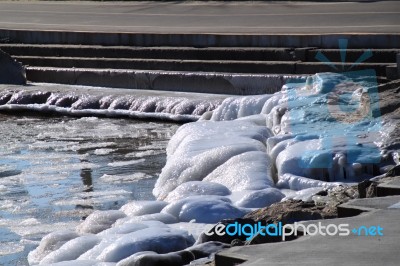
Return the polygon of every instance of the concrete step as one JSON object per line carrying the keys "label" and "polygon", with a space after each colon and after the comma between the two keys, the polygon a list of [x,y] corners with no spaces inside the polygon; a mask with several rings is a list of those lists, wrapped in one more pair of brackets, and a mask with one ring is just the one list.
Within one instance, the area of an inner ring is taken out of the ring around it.
{"label": "concrete step", "polygon": [[30,56],[53,57],[80,57],[103,58],[131,58],[154,59],[171,59],[194,60],[239,60],[248,61],[252,60],[257,61],[288,61],[303,60],[296,57],[295,49],[289,48],[260,48],[242,47],[244,48],[235,47],[231,48],[227,47],[211,47],[205,48],[183,47],[138,47],[120,46],[74,45],[46,45],[24,44],[0,44],[0,49],[13,56]]}
{"label": "concrete step", "polygon": [[[369,51],[372,56],[367,59],[362,61],[368,63],[396,63],[396,54],[400,53],[400,49],[345,49],[345,62],[356,62],[360,59],[364,52]],[[341,53],[341,49],[310,49],[306,51],[305,61],[311,62],[315,62],[320,61],[316,57],[317,53],[321,53],[332,62],[342,62]]]}
{"label": "concrete step", "polygon": [[251,74],[212,73],[202,72],[156,71],[112,69],[91,69],[69,68],[33,67],[27,67],[26,72],[28,80],[33,82],[54,83],[119,88],[171,91],[177,91],[242,95],[270,94],[280,90],[283,85],[290,79],[306,79],[306,75]]}
{"label": "concrete step", "polygon": [[51,67],[76,68],[90,68],[113,69],[161,70],[170,71],[208,72],[250,73],[295,74],[295,68],[296,64],[294,62],[276,61],[234,61],[226,60],[222,61],[218,60],[186,60],[164,59],[138,59],[116,58],[80,58],[58,57],[45,57],[23,56],[16,56],[15,59],[26,65],[32,66]]}
{"label": "concrete step", "polygon": [[312,74],[320,72],[345,71],[351,69],[351,71],[370,69],[374,69],[378,76],[385,76],[387,64],[381,63],[366,63],[353,66],[353,63],[343,63],[334,62],[335,69],[325,63],[317,62],[312,62],[264,61],[242,61],[220,60],[186,60],[164,59],[137,59],[115,58],[87,58],[81,57],[77,58],[63,57],[47,57],[25,56],[16,56],[15,59],[28,66],[45,67],[72,68],[88,68],[111,69],[131,69],[177,71],[200,72],[242,73],[259,73],[282,74]]}
{"label": "concrete step", "polygon": [[[31,56],[54,57],[81,57],[104,58],[132,58],[155,59],[171,59],[194,60],[228,60],[251,61],[302,61],[317,62],[316,56],[318,52],[322,52],[331,62],[341,62],[341,55],[339,49],[319,49],[310,47],[308,48],[272,48],[248,47],[209,47],[205,48],[185,47],[139,47],[117,46],[79,45],[48,45],[26,44],[0,44],[0,49],[13,56]],[[396,54],[400,53],[400,49],[370,49],[372,56],[364,61],[370,63],[396,63]],[[346,49],[346,55],[345,62],[356,62],[366,50],[364,49]]]}

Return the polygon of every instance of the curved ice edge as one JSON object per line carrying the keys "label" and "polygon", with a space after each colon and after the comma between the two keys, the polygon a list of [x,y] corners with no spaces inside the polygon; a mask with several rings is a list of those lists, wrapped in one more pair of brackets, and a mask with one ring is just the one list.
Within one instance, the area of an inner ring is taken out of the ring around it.
{"label": "curved ice edge", "polygon": [[5,105],[0,105],[0,111],[32,111],[40,113],[54,113],[69,116],[83,117],[86,116],[93,116],[115,118],[132,118],[139,119],[156,120],[177,122],[181,123],[192,122],[196,121],[202,116],[194,115],[190,115],[184,114],[180,115],[167,113],[143,112],[139,111],[121,110],[95,109],[87,109],[79,110],[71,108],[67,108],[55,106],[44,104],[29,104],[25,105],[15,104],[7,104]]}

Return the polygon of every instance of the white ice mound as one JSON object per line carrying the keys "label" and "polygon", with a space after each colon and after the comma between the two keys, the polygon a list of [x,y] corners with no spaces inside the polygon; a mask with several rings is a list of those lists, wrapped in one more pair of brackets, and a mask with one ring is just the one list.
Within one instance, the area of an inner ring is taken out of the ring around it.
{"label": "white ice mound", "polygon": [[236,203],[237,206],[247,208],[262,208],[270,205],[280,201],[286,196],[276,188],[267,188],[262,190],[251,191],[245,195],[244,196],[243,198]]}
{"label": "white ice mound", "polygon": [[190,181],[180,185],[175,189],[171,192],[168,195],[165,199],[166,202],[173,202],[186,197],[197,195],[210,195],[225,196],[231,194],[229,189],[223,185],[216,183],[212,182],[200,181]]}
{"label": "white ice mound", "polygon": [[132,216],[120,219],[113,225],[115,226],[119,226],[126,223],[136,223],[144,221],[157,221],[161,222],[165,224],[170,224],[178,222],[177,218],[175,216],[165,213],[155,213],[153,214],[149,214],[137,216]]}
{"label": "white ice mound", "polygon": [[167,202],[159,201],[133,201],[131,202],[126,204],[119,209],[124,212],[127,216],[131,216],[134,215],[136,216],[148,214],[158,213],[168,204]]}
{"label": "white ice mound", "polygon": [[86,235],[74,239],[69,241],[56,250],[52,252],[46,256],[41,260],[40,264],[49,264],[64,261],[73,260],[77,259],[80,255],[84,253],[88,250],[92,248],[102,240],[98,236],[94,235]]}
{"label": "white ice mound", "polygon": [[30,265],[40,264],[39,263],[43,258],[52,252],[58,249],[67,242],[72,239],[79,237],[78,233],[68,230],[63,230],[61,231],[56,231],[49,234],[44,237],[41,241],[39,246],[33,251],[29,253],[28,257],[28,261]]}
{"label": "white ice mound", "polygon": [[246,190],[258,190],[273,186],[274,186],[271,169],[272,163],[269,158],[269,157],[265,152],[257,151],[250,151],[232,157],[209,174],[202,180],[221,184],[229,188],[232,192]]}
{"label": "white ice mound", "polygon": [[[229,198],[221,196],[214,196],[210,195],[206,197],[202,196],[193,196],[185,198],[175,201],[171,203],[162,210],[162,213],[171,215],[178,218],[182,222],[190,222],[191,220],[195,220],[199,223],[214,223],[218,216],[220,219],[229,218],[225,216],[238,217],[245,214],[243,211],[233,206],[231,201]],[[212,204],[217,205],[214,209]]]}
{"label": "white ice mound", "polygon": [[[191,181],[201,181],[219,167],[235,156],[246,152],[255,151],[266,152],[265,142],[271,133],[265,126],[261,126],[252,121],[240,120],[223,122],[201,121],[184,125],[180,128],[170,141],[167,148],[167,161],[166,165],[163,169],[152,193],[159,199],[165,199],[171,191],[183,183]],[[261,164],[265,164],[266,159],[265,156],[255,160]],[[270,179],[267,172],[264,175],[265,180]],[[216,182],[226,185],[221,182]],[[207,180],[214,182],[214,180]]]}
{"label": "white ice mound", "polygon": [[117,262],[130,256],[138,252],[145,251],[153,251],[159,253],[166,253],[184,249],[194,244],[194,240],[192,236],[189,236],[186,231],[168,228],[158,228],[152,227],[130,233],[122,236],[109,246],[105,248],[97,258],[97,260],[108,262]]}
{"label": "white ice mound", "polygon": [[179,220],[182,222],[189,222],[193,220],[200,223],[216,223],[223,219],[233,218],[237,218],[241,217],[247,213],[239,209],[228,202],[219,200],[196,200],[194,201],[190,201],[184,204],[179,214]]}
{"label": "white ice mound", "polygon": [[84,222],[77,226],[76,231],[81,234],[86,233],[90,233],[95,234],[107,229],[110,228],[113,223],[117,220],[126,217],[126,215],[124,212],[116,210],[112,210],[108,211],[96,211],[89,215]]}

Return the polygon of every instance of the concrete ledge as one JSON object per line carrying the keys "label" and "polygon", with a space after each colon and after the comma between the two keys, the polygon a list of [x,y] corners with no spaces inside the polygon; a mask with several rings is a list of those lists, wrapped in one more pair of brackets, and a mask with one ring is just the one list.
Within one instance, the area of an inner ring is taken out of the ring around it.
{"label": "concrete ledge", "polygon": [[245,95],[268,94],[281,90],[281,87],[290,79],[305,79],[306,76],[266,74],[242,74],[220,73],[194,72],[164,71],[126,70],[100,69],[59,68],[33,67],[27,67],[27,80],[34,82],[59,83],[63,84],[95,86],[117,88],[124,88],[144,90],[175,91],[239,95]]}
{"label": "concrete ledge", "polygon": [[397,179],[389,181],[389,182],[382,183],[377,186],[376,191],[377,197],[382,197],[389,196],[400,195],[400,178],[397,178]]}
{"label": "concrete ledge", "polygon": [[348,39],[348,48],[400,48],[400,34],[162,34],[140,33],[108,33],[73,31],[69,32],[61,31],[14,30],[6,29],[0,29],[0,39],[13,43],[50,44],[70,44],[93,45],[111,45],[115,46],[120,45],[145,46],[178,46],[201,47],[306,47],[337,48],[338,40],[343,38]]}
{"label": "concrete ledge", "polygon": [[[129,69],[152,70],[177,71],[197,72],[244,73],[260,73],[264,74],[268,73],[275,74],[295,74],[296,62],[272,61],[236,61],[214,60],[210,61],[200,60],[155,59],[134,59],[120,58],[116,59],[112,58],[84,58],[54,57],[20,56],[14,56],[15,59],[23,63],[24,65],[40,67],[73,68],[115,69]],[[303,74],[319,72],[318,67],[314,67],[315,71],[301,73]],[[316,63],[315,65],[326,66],[321,63]],[[378,65],[374,65],[374,68],[379,69]]]}
{"label": "concrete ledge", "polygon": [[[285,266],[290,265],[324,265],[328,266],[341,265],[398,265],[399,257],[399,243],[398,239],[400,231],[398,224],[398,220],[400,217],[400,209],[391,207],[400,202],[400,196],[363,199],[354,200],[349,202],[354,208],[358,208],[362,211],[367,209],[372,210],[360,215],[353,217],[304,222],[306,226],[309,223],[314,224],[317,222],[324,226],[332,224],[349,224],[350,228],[356,230],[355,232],[351,231],[349,235],[344,236],[336,235],[331,236],[321,235],[306,235],[292,241],[258,245],[234,247],[220,252],[216,255],[216,266],[233,266],[239,263],[235,260],[248,258],[246,262],[239,264],[252,266],[279,265]],[[383,235],[371,235],[361,234],[357,229],[364,227],[376,226],[379,225],[383,230]]]}
{"label": "concrete ledge", "polygon": [[386,77],[390,80],[395,80],[399,78],[397,65],[395,64],[391,65],[386,66]]}
{"label": "concrete ledge", "polygon": [[226,256],[218,253],[215,254],[215,265],[222,266],[227,266],[238,265],[243,263],[251,259],[251,257],[241,254],[235,254],[235,247],[229,249],[231,253],[230,256]]}
{"label": "concrete ledge", "polygon": [[355,206],[351,204],[346,203],[337,207],[338,217],[339,218],[351,217],[359,215],[365,212],[369,212],[374,210],[373,208],[369,208],[357,206]]}

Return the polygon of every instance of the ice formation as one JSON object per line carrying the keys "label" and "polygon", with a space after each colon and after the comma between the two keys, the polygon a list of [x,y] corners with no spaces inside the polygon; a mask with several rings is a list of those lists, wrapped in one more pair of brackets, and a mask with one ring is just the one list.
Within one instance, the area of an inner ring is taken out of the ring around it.
{"label": "ice formation", "polygon": [[[198,223],[197,230],[222,219],[242,217],[248,211],[290,198],[308,200],[318,191],[371,177],[375,174],[375,166],[380,160],[380,151],[374,142],[384,129],[379,120],[376,93],[366,84],[361,84],[344,75],[325,73],[310,77],[305,84],[287,84],[281,91],[271,95],[236,97],[227,98],[213,113],[205,113],[199,121],[181,126],[169,143],[167,149],[167,161],[152,192],[158,201],[137,201],[126,204],[120,210],[95,212],[77,227],[76,232],[55,232],[44,238],[37,249],[30,253],[29,262],[35,264],[70,260],[61,265],[102,265],[108,261],[117,265],[145,265],[158,262],[167,265],[181,265],[202,256],[206,257],[219,248],[208,246],[194,245],[196,235],[178,228],[191,228],[193,222]],[[132,102],[127,103],[123,98],[109,104],[108,108],[132,106]],[[71,246],[78,242],[83,248],[78,251]],[[61,256],[61,250],[70,250],[70,255]],[[79,101],[76,106],[83,106]]]}
{"label": "ice formation", "polygon": [[121,96],[101,95],[79,94],[75,92],[70,93],[57,91],[53,92],[37,90],[35,91],[19,89],[18,91],[8,90],[0,91],[0,110],[6,111],[9,110],[26,110],[42,112],[53,112],[61,114],[77,116],[96,116],[119,117],[128,117],[144,119],[155,119],[186,122],[184,121],[196,121],[199,117],[205,113],[213,110],[220,104],[221,100],[217,99],[205,99],[201,96],[196,99],[191,98],[175,93],[177,97],[167,96],[158,96],[155,94],[145,96],[141,95],[129,94]]}

